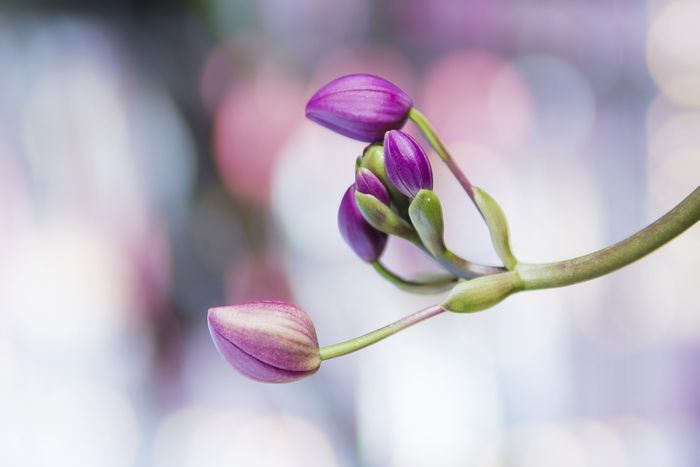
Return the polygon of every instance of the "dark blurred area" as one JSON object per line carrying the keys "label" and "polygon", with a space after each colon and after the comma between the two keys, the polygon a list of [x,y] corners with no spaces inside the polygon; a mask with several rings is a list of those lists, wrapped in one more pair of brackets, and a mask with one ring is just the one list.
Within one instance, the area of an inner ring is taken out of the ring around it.
{"label": "dark blurred area", "polygon": [[[700,236],[696,228],[650,258],[603,280],[570,288],[517,297],[483,314],[437,320],[358,354],[325,364],[315,377],[289,386],[269,386],[245,380],[224,364],[209,339],[205,318],[208,307],[257,299],[291,300],[310,312],[323,346],[361,334],[441,299],[409,296],[380,281],[344,244],[335,227],[339,198],[353,179],[354,160],[364,146],[306,122],[303,107],[315,89],[343,73],[370,72],[391,80],[408,92],[434,125],[466,172],[499,199],[511,219],[515,248],[525,260],[545,261],[583,254],[620,239],[657,218],[697,186],[700,166],[700,3],[693,0],[630,2],[283,0],[195,0],[187,1],[5,1],[0,4],[0,421],[0,465],[15,466],[464,466],[692,466],[700,464],[700,375],[698,371]],[[495,261],[486,235],[457,185],[434,157],[437,184],[448,219],[447,241],[461,254],[480,261]],[[386,260],[406,271],[424,271],[428,262],[405,244],[392,242]]]}

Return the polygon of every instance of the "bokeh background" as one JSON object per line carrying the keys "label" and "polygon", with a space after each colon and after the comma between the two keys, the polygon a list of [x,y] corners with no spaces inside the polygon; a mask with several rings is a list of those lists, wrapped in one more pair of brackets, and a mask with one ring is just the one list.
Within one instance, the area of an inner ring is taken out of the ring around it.
{"label": "bokeh background", "polygon": [[[603,279],[573,287],[519,295],[486,312],[465,316],[441,316],[362,352],[325,363],[318,375],[292,385],[274,386],[247,381],[228,367],[214,350],[205,323],[207,307],[257,298],[289,299],[306,309],[314,320],[322,346],[351,338],[441,299],[406,295],[381,280],[346,247],[336,229],[337,207],[363,146],[312,124],[303,117],[304,103],[318,86],[349,71],[378,73],[403,87],[430,118],[470,178],[498,198],[510,218],[516,254],[528,261],[547,261],[583,254],[621,239],[657,218],[697,186],[700,176],[700,1],[690,0],[632,2],[400,0],[197,0],[130,2],[3,1],[0,5],[0,466],[308,466],[636,466],[700,466],[700,231],[697,227],[647,259]],[[437,190],[445,204],[448,243],[463,256],[495,262],[484,226],[455,182],[434,157]],[[386,262],[406,274],[431,269],[430,263],[404,243],[391,241]]]}

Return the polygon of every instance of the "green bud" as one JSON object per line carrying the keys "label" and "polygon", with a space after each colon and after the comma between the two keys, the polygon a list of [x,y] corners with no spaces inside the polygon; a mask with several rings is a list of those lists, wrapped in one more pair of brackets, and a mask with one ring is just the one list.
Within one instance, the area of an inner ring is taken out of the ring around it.
{"label": "green bud", "polygon": [[492,307],[500,302],[510,295],[522,289],[523,285],[522,281],[516,272],[511,271],[497,274],[483,276],[462,282],[452,289],[446,300],[442,305],[446,310],[458,313],[467,313],[480,311]]}
{"label": "green bud", "polygon": [[418,237],[412,226],[398,215],[388,206],[372,195],[356,192],[355,197],[358,206],[364,218],[371,226],[380,231],[385,233],[406,239],[414,243],[419,241]]}
{"label": "green bud", "polygon": [[435,257],[440,257],[445,253],[446,249],[443,237],[444,233],[444,225],[441,205],[438,197],[432,190],[421,189],[411,203],[408,212],[414,227],[426,249]]}
{"label": "green bud", "polygon": [[505,266],[509,270],[513,270],[517,264],[517,260],[513,254],[510,245],[509,230],[506,217],[503,211],[496,201],[489,195],[478,187],[473,186],[474,199],[487,225],[493,245],[497,254]]}
{"label": "green bud", "polygon": [[386,173],[384,161],[384,152],[382,144],[371,144],[365,148],[359,164],[360,167],[367,168],[379,178],[385,186],[390,186]]}

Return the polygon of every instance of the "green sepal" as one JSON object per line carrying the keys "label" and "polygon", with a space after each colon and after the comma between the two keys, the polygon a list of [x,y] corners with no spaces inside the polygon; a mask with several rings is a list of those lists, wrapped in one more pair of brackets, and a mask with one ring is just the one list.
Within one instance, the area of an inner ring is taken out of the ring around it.
{"label": "green sepal", "polygon": [[496,201],[488,194],[474,185],[474,200],[478,207],[488,227],[493,246],[507,270],[513,270],[517,264],[517,260],[511,250],[509,231],[507,220],[503,211]]}
{"label": "green sepal", "polygon": [[414,243],[419,242],[419,238],[412,226],[398,215],[388,206],[372,195],[355,192],[355,198],[358,206],[364,218],[371,226],[380,231],[385,233],[406,239]]}
{"label": "green sepal", "polygon": [[431,255],[436,257],[440,257],[445,253],[446,249],[444,241],[444,225],[442,209],[440,201],[437,195],[432,190],[422,189],[418,193],[409,206],[408,213],[414,227],[424,245]]}
{"label": "green sepal", "polygon": [[449,311],[460,313],[468,313],[480,311],[491,307],[497,304],[512,294],[522,289],[523,285],[522,281],[517,273],[512,271],[502,273],[484,276],[469,280],[463,281],[452,289],[442,306]]}

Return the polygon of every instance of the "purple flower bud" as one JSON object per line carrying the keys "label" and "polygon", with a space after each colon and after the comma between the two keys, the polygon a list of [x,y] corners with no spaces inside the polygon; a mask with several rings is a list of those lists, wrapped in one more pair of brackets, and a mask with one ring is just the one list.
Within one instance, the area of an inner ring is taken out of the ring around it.
{"label": "purple flower bud", "polygon": [[258,381],[273,383],[291,382],[309,376],[317,371],[321,362],[318,343],[314,326],[307,314],[301,309],[291,304],[277,301],[256,301],[243,304],[211,308],[208,313],[208,324],[213,341],[219,352],[235,369],[245,376]]}
{"label": "purple flower bud", "polygon": [[367,142],[381,141],[386,131],[403,127],[413,103],[411,98],[394,84],[380,77],[368,74],[352,74],[335,79],[321,88],[311,97],[306,107],[306,117],[327,128],[354,139]]}
{"label": "purple flower bud", "polygon": [[433,185],[432,169],[427,156],[416,140],[405,132],[393,130],[387,133],[384,140],[385,165],[388,179],[397,190],[406,196],[414,198],[422,188],[431,190]]}
{"label": "purple flower bud", "polygon": [[389,194],[386,188],[378,177],[368,169],[364,168],[359,168],[356,173],[356,181],[355,185],[358,192],[375,196],[378,199],[386,205],[390,205],[390,199]]}
{"label": "purple flower bud", "polygon": [[346,242],[360,258],[367,262],[373,262],[380,257],[385,247],[387,240],[387,235],[375,229],[367,223],[357,205],[355,198],[355,185],[351,185],[345,193],[341,201],[338,216],[338,224],[340,232]]}

